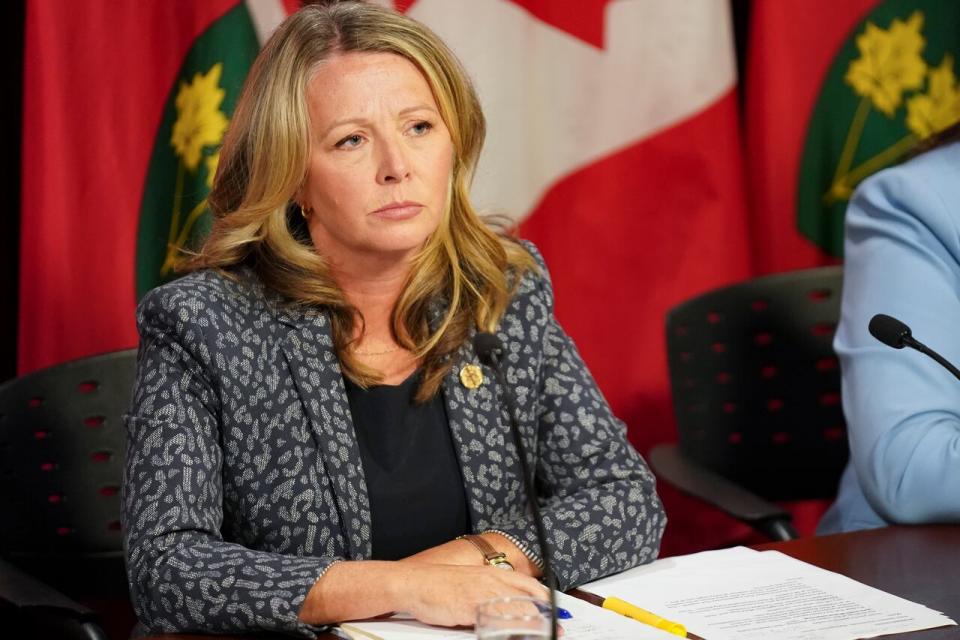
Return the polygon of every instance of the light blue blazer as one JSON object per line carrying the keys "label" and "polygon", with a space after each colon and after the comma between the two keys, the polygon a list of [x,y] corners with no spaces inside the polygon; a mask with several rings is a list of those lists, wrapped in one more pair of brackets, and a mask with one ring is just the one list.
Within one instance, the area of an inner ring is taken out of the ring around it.
{"label": "light blue blazer", "polygon": [[880,172],[863,183],[852,198],[846,217],[845,269],[841,319],[834,344],[842,366],[843,401],[852,457],[842,477],[837,500],[820,523],[820,534],[878,527],[893,523],[960,522],[960,382],[931,359],[910,349],[896,350],[879,342],[868,333],[868,320],[878,312],[899,318],[912,328],[914,336],[953,362],[960,363],[960,143],[953,143],[922,155],[902,165]]}

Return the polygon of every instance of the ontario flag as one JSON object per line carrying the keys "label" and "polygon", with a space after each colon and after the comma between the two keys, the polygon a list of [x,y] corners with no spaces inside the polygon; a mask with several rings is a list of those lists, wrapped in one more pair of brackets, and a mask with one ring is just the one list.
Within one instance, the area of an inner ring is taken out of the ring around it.
{"label": "ontario flag", "polygon": [[960,4],[935,0],[851,0],[840,3],[829,0],[783,0],[754,3],[748,57],[746,114],[753,256],[759,272],[794,270],[842,258],[844,213],[854,189],[868,176],[905,158],[924,140],[960,120],[960,89],[957,85],[957,63],[960,58]]}
{"label": "ontario flag", "polygon": [[[732,30],[728,1],[542,0],[398,0],[393,6],[430,26],[454,49],[475,82],[488,120],[488,137],[473,193],[481,211],[513,216],[523,236],[535,241],[547,258],[557,295],[557,312],[617,414],[627,422],[632,443],[644,454],[656,442],[675,440],[663,334],[665,311],[693,294],[749,276],[750,260]],[[76,22],[49,2],[31,2],[28,8],[26,105],[19,364],[22,372],[103,351],[135,346],[134,307],[143,292],[172,277],[172,248],[199,240],[210,224],[204,201],[239,88],[261,41],[297,3],[274,0],[162,0],[120,4],[85,0],[73,4],[86,18]],[[718,544],[731,525],[661,486],[672,522],[663,548],[668,554]]]}
{"label": "ontario flag", "polygon": [[33,0],[27,3],[25,50],[18,370],[22,373],[90,354],[136,346],[137,338],[133,314],[138,296],[171,276],[169,245],[199,236],[209,224],[203,200],[216,167],[217,151],[241,85],[262,41],[285,15],[285,6],[278,2],[239,2],[235,0],[160,0],[114,3],[97,0],[77,0],[66,12],[60,3]]}

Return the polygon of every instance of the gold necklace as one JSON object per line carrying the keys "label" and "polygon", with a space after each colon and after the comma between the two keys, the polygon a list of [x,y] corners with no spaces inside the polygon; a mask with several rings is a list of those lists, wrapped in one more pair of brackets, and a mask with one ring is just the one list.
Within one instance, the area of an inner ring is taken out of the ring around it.
{"label": "gold necklace", "polygon": [[396,345],[391,348],[385,350],[379,351],[364,351],[357,349],[352,349],[351,352],[356,355],[369,356],[378,356],[393,353],[401,349],[400,345]]}

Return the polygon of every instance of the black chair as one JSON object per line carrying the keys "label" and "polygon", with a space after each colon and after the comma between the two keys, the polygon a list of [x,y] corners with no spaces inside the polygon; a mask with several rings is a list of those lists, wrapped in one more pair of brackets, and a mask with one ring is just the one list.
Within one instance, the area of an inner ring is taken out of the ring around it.
{"label": "black chair", "polygon": [[842,269],[838,265],[767,276],[712,291],[677,306],[667,316],[667,352],[679,443],[654,446],[649,458],[656,473],[675,487],[707,502],[776,541],[797,538],[789,512],[772,502],[835,497],[840,475],[849,455],[840,397],[839,366],[831,345],[839,315]]}
{"label": "black chair", "polygon": [[129,405],[136,361],[136,350],[127,350],[77,360],[32,373],[0,385],[0,513],[4,524],[0,528],[0,567],[0,616],[4,629],[18,628],[30,630],[24,637],[81,638],[99,640],[106,637],[95,613],[74,599],[104,601],[119,599],[129,607],[124,573],[120,519],[120,485],[123,465],[124,431],[121,416]]}

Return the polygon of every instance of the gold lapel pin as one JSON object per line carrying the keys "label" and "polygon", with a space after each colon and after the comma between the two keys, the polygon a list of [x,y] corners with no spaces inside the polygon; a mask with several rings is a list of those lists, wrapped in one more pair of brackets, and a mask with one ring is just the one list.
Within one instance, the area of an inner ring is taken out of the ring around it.
{"label": "gold lapel pin", "polygon": [[483,382],[484,377],[481,367],[475,364],[467,364],[461,368],[459,375],[461,383],[468,389],[477,389]]}

